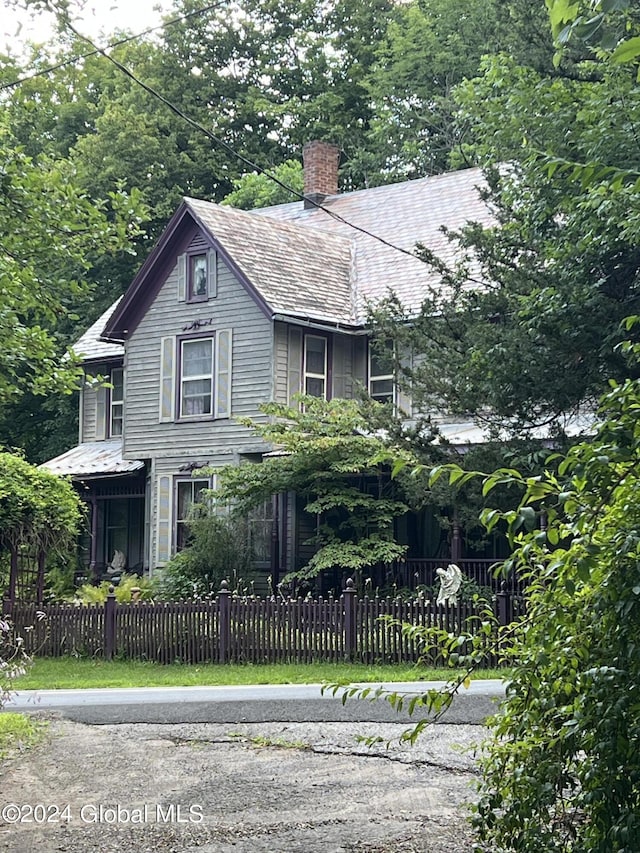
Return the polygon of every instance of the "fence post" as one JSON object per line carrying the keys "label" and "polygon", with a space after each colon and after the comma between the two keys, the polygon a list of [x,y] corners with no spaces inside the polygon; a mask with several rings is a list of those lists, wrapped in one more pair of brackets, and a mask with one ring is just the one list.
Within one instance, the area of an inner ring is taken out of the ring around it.
{"label": "fence post", "polygon": [[513,620],[513,603],[511,594],[508,591],[506,581],[503,581],[501,585],[501,591],[497,593],[496,597],[497,605],[497,613],[499,625],[503,627],[509,625]]}
{"label": "fence post", "polygon": [[356,629],[356,591],[353,579],[349,578],[346,582],[343,592],[344,620],[344,651],[346,659],[353,660],[356,652],[356,640],[357,636]]}
{"label": "fence post", "polygon": [[104,654],[106,660],[112,660],[115,652],[116,624],[116,598],[113,584],[111,585],[105,602],[104,617]]}
{"label": "fence post", "polygon": [[219,651],[219,663],[227,663],[229,659],[230,643],[230,594],[227,581],[222,580],[218,594],[218,611]]}

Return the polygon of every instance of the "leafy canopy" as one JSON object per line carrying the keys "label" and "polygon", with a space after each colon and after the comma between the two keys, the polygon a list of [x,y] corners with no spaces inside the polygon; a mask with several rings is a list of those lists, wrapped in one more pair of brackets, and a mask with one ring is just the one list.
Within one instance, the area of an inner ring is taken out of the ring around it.
{"label": "leafy canopy", "polygon": [[0,310],[0,406],[27,391],[42,395],[54,391],[67,393],[78,384],[78,369],[73,359],[60,359],[62,348],[53,329],[63,319],[71,316],[76,303],[89,287],[87,280],[91,256],[121,249],[137,230],[136,196],[116,191],[109,195],[113,216],[109,222],[101,205],[92,200],[79,188],[67,163],[53,160],[43,155],[34,159],[26,155],[12,135],[5,112],[0,118],[0,286],[3,295]]}
{"label": "leafy canopy", "polygon": [[261,463],[226,467],[221,473],[220,498],[231,500],[238,513],[243,514],[275,494],[294,490],[304,502],[304,510],[311,516],[316,532],[306,543],[318,549],[299,573],[298,577],[313,577],[323,570],[338,567],[353,571],[399,559],[407,548],[394,541],[393,520],[407,511],[406,503],[398,498],[385,466],[392,460],[383,438],[372,432],[371,423],[356,400],[334,400],[327,402],[314,397],[300,397],[301,409],[273,403],[262,406],[262,412],[270,419],[265,422],[245,421],[261,438],[274,447],[273,455],[265,457]]}
{"label": "leafy canopy", "polygon": [[[602,424],[593,442],[573,447],[559,466],[559,473],[524,479],[505,471],[486,482],[488,492],[499,479],[515,479],[525,489],[520,508],[508,518],[515,548],[512,564],[530,576],[526,617],[518,627],[510,654],[516,661],[508,687],[506,702],[492,724],[492,737],[482,762],[480,798],[474,821],[485,851],[617,853],[634,850],[640,833],[640,657],[640,420],[640,381],[628,379],[621,383],[613,382],[599,409]],[[546,532],[535,527],[542,512],[548,521]],[[489,525],[496,518],[487,513]]]}
{"label": "leafy canopy", "polygon": [[81,520],[81,499],[67,480],[40,468],[33,466],[17,455],[0,452],[0,546],[4,549],[11,550],[23,545],[38,551],[59,552],[73,548]]}

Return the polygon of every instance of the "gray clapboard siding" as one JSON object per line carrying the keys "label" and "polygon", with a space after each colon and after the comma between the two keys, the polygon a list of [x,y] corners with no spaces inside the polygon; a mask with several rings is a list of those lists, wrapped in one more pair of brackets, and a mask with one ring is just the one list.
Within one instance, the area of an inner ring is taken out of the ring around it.
{"label": "gray clapboard siding", "polygon": [[288,404],[287,384],[288,368],[288,328],[287,324],[280,322],[275,322],[274,325],[274,400],[279,403]]}
{"label": "gray clapboard siding", "polygon": [[[177,264],[127,343],[126,431],[124,452],[127,458],[170,457],[192,459],[220,454],[230,461],[229,455],[242,451],[245,446],[255,450],[258,442],[250,430],[234,421],[237,416],[257,416],[259,404],[271,399],[273,368],[273,333],[272,324],[228,268],[219,262],[217,296],[204,303],[180,303],[177,299]],[[205,324],[198,331],[204,335],[224,329],[233,329],[231,418],[177,423],[159,423],[160,367],[161,338],[168,336],[186,334],[194,320]]]}
{"label": "gray clapboard siding", "polygon": [[90,442],[96,440],[96,402],[97,400],[96,389],[91,387],[87,384],[85,384],[81,398],[82,409],[81,416],[81,434],[83,442]]}

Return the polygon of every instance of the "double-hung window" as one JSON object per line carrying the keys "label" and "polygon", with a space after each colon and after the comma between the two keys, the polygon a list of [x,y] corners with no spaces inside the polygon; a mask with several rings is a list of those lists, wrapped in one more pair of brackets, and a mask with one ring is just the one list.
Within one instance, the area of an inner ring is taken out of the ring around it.
{"label": "double-hung window", "polygon": [[327,399],[328,372],[327,339],[323,336],[308,334],[304,336],[303,383],[304,394],[312,396]]}
{"label": "double-hung window", "polygon": [[192,516],[192,508],[195,504],[202,503],[205,498],[206,491],[212,487],[209,479],[191,479],[179,479],[175,481],[175,550],[180,551],[188,544],[189,534],[189,522]]}
{"label": "double-hung window", "polygon": [[111,387],[109,397],[109,433],[110,437],[118,437],[123,435],[124,391],[124,372],[122,368],[116,368],[111,371],[110,382],[111,380]]}
{"label": "double-hung window", "polygon": [[[108,373],[104,374],[106,381],[94,390],[93,394],[95,401],[95,440],[99,441],[111,438],[118,438],[123,435],[124,413],[124,370],[120,367],[113,367]],[[83,407],[87,405],[85,401]]]}
{"label": "double-hung window", "polygon": [[394,349],[392,341],[377,342],[369,347],[369,393],[373,400],[383,403],[396,403],[395,393],[394,358]]}
{"label": "double-hung window", "polygon": [[231,414],[232,374],[232,329],[222,329],[206,335],[162,337],[160,344],[160,373],[159,422],[230,418]]}
{"label": "double-hung window", "polygon": [[183,418],[212,415],[213,409],[214,369],[214,341],[212,337],[184,340],[180,341],[179,417]]}

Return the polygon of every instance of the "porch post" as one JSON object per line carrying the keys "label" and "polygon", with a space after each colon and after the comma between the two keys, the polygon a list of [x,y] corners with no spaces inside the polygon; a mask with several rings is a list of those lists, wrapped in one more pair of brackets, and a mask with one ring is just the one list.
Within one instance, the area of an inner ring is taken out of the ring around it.
{"label": "porch post", "polygon": [[97,555],[98,537],[98,524],[97,501],[96,497],[92,494],[90,498],[91,514],[90,547],[90,561],[89,566],[91,579],[96,580]]}
{"label": "porch post", "polygon": [[454,513],[452,525],[451,556],[452,562],[457,564],[462,559],[462,541],[460,527],[456,511],[454,508]]}
{"label": "porch post", "polygon": [[272,495],[272,520],[271,531],[270,554],[270,572],[272,580],[272,589],[277,589],[279,581],[280,555],[280,539],[279,535],[280,521],[280,495]]}

